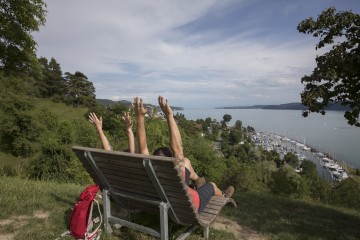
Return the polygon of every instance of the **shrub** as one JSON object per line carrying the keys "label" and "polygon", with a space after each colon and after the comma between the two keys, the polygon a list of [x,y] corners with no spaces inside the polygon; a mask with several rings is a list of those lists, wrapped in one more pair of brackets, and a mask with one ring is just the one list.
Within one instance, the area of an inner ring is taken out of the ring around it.
{"label": "shrub", "polygon": [[283,166],[279,169],[271,174],[270,190],[274,194],[293,197],[301,197],[308,196],[309,194],[309,189],[307,183],[301,176],[297,174],[291,166],[285,166],[287,165]]}
{"label": "shrub", "polygon": [[74,155],[69,146],[60,144],[54,139],[48,139],[48,141],[42,146],[40,151],[30,162],[28,169],[29,177],[34,179],[49,180],[54,180],[65,181],[69,179],[69,175],[66,171],[67,167]]}
{"label": "shrub", "polygon": [[332,189],[331,194],[330,202],[336,205],[347,207],[351,208],[360,209],[360,184],[351,178],[349,178],[344,180],[339,183]]}

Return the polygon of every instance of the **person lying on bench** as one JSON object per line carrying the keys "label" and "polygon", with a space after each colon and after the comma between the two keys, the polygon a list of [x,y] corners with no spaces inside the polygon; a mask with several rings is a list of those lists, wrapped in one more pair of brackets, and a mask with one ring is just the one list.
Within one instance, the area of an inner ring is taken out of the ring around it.
{"label": "person lying on bench", "polygon": [[[92,111],[89,115],[89,121],[95,125],[104,149],[105,150],[110,151],[113,149],[112,148],[104,133],[102,129],[102,123],[103,125],[102,117],[98,118],[96,114]],[[125,128],[127,133],[128,143],[128,149],[125,150],[126,152],[135,153],[135,142],[134,135],[132,129],[132,122],[131,117],[129,112],[125,112],[122,118],[124,120],[125,124]]]}
{"label": "person lying on bench", "polygon": [[[174,118],[172,109],[168,103],[167,99],[165,100],[161,95],[158,98],[159,105],[166,117],[169,129],[170,144],[173,153],[173,157],[177,158],[180,170],[187,185],[189,186],[189,178],[191,179],[193,175],[197,175],[193,169],[190,160],[184,156],[180,132]],[[191,193],[194,203],[199,212],[203,210],[213,195],[218,196],[222,196],[230,198],[234,192],[234,187],[232,186],[228,187],[223,193],[214,182],[210,182],[205,184],[201,187],[196,190],[198,197],[195,193]],[[189,187],[189,192],[193,191]],[[199,198],[199,200],[196,199]]]}
{"label": "person lying on bench", "polygon": [[[174,157],[178,160],[177,164],[179,165],[182,176],[187,186],[189,186],[189,180],[198,180],[200,179],[194,170],[189,159],[184,157],[183,152],[180,133],[174,119],[172,110],[166,101],[160,96],[159,99],[159,104],[166,117],[168,123],[169,129],[170,144],[173,151],[163,147],[155,150],[154,155],[162,155],[170,157]],[[234,189],[231,185],[224,193],[219,189],[215,183],[211,182],[212,183],[203,183],[195,190],[189,187],[188,190],[196,209],[200,212],[203,210],[213,195],[229,197],[234,193]],[[146,113],[146,109],[144,109],[142,99],[135,98],[134,106],[138,124],[137,135],[141,154],[149,154],[146,141],[146,134],[144,124],[144,117]]]}
{"label": "person lying on bench", "polygon": [[[149,155],[149,151],[147,145],[146,133],[144,119],[147,112],[147,110],[143,105],[143,101],[141,98],[135,97],[133,105],[134,109],[137,120],[137,137],[138,141],[139,151],[142,154]],[[162,156],[173,157],[172,151],[167,147],[160,147],[154,151],[153,155]],[[194,172],[196,174],[192,174],[190,177],[190,181],[191,180],[195,183],[195,187],[198,188],[205,184],[206,180],[202,177],[200,177]]]}

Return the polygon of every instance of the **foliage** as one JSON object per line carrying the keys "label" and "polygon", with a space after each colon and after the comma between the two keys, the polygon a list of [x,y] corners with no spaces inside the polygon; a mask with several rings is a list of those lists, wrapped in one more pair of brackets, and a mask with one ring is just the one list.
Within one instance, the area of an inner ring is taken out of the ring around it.
{"label": "foliage", "polygon": [[0,103],[0,112],[2,116],[0,123],[1,126],[0,131],[0,145],[4,151],[11,153],[16,156],[29,156],[35,151],[34,147],[33,142],[36,142],[39,137],[40,133],[40,127],[34,119],[31,112],[34,106],[33,103],[33,99],[29,97],[20,95],[15,95],[17,94],[9,92],[6,94],[0,95],[1,100]]}
{"label": "foliage", "polygon": [[41,64],[42,68],[43,78],[39,79],[37,84],[39,89],[40,96],[46,98],[57,97],[64,98],[66,94],[66,84],[65,80],[62,76],[62,71],[59,63],[53,58],[52,57],[49,63],[47,59],[43,57],[39,59],[39,63]]}
{"label": "foliage", "polygon": [[242,121],[238,120],[236,120],[234,127],[236,130],[240,130],[241,132],[242,128]]}
{"label": "foliage", "polygon": [[299,167],[300,162],[297,156],[290,152],[289,152],[284,156],[283,161],[295,168]]}
{"label": "foliage", "polygon": [[311,179],[317,178],[318,176],[316,169],[316,166],[312,161],[308,160],[303,160],[301,163],[300,167],[302,168],[302,174],[303,176],[308,178]]}
{"label": "foliage", "polygon": [[87,76],[86,76],[82,73],[78,71],[74,73],[76,74],[72,74],[68,72],[65,73],[65,78],[67,86],[67,94],[66,99],[67,103],[77,107],[81,106],[92,107],[96,105],[95,98],[95,89],[92,82],[88,80]]}
{"label": "foliage", "polygon": [[223,117],[224,122],[227,123],[231,121],[232,117],[230,114],[225,114]]}
{"label": "foliage", "polygon": [[273,194],[286,196],[293,197],[297,197],[305,195],[309,195],[309,190],[307,185],[303,178],[296,173],[293,168],[287,165],[285,165],[276,171],[272,172],[271,178],[270,189]]}
{"label": "foliage", "polygon": [[190,159],[193,166],[199,176],[203,176],[207,179],[217,183],[219,186],[223,186],[222,181],[223,174],[226,168],[225,162],[220,160],[215,154],[212,147],[211,143],[204,138],[199,135],[200,134],[186,135],[182,134],[183,143],[185,156],[186,156]]}
{"label": "foliage", "polygon": [[223,176],[225,178],[225,182],[229,185],[233,185],[238,191],[247,192],[269,192],[269,185],[271,182],[272,171],[273,173],[276,169],[276,165],[272,162],[258,162],[254,163],[238,162],[233,156],[227,160],[227,164],[228,168]]}
{"label": "foliage", "polygon": [[47,141],[43,144],[39,153],[32,160],[29,165],[29,177],[34,179],[49,180],[55,180],[66,181],[70,178],[67,174],[66,170],[74,155],[71,150],[67,145],[63,145],[54,139],[47,139]]}
{"label": "foliage", "polygon": [[145,124],[147,136],[147,143],[150,153],[154,152],[157,148],[166,146],[170,147],[169,141],[167,123],[157,118],[151,118],[147,117],[145,121]]}
{"label": "foliage", "polygon": [[12,0],[10,1],[0,1],[0,60],[0,70],[3,70],[7,73],[15,73],[19,71],[23,71],[25,69],[32,71],[36,69],[35,65],[37,64],[35,53],[36,42],[34,40],[30,32],[38,31],[40,26],[45,24],[46,4],[41,0]]}
{"label": "foliage", "polygon": [[238,144],[242,139],[242,131],[240,130],[235,129],[231,129],[229,133],[229,140],[234,144]]}
{"label": "foliage", "polygon": [[307,178],[309,189],[310,187],[310,196],[313,201],[320,202],[327,204],[329,203],[329,199],[331,199],[331,186],[327,180],[320,178],[322,177],[317,176],[316,178],[308,179]]}
{"label": "foliage", "polygon": [[333,188],[331,192],[331,200],[330,198],[331,203],[341,206],[345,206],[350,208],[354,208],[360,210],[360,185],[355,181],[351,178],[349,178],[342,181]]}
{"label": "foliage", "polygon": [[315,38],[319,36],[320,40],[316,46],[316,50],[328,45],[332,48],[323,55],[315,57],[317,65],[311,75],[304,76],[301,81],[305,86],[304,90],[301,94],[302,103],[309,108],[305,111],[302,115],[306,116],[311,112],[320,112],[325,115],[325,107],[338,102],[345,106],[349,106],[351,109],[345,112],[344,117],[348,120],[348,124],[360,127],[359,117],[360,107],[360,100],[359,96],[360,92],[360,70],[359,66],[360,60],[360,15],[349,11],[343,11],[337,12],[334,7],[324,10],[315,21],[313,18],[308,18],[300,23],[297,28],[302,33],[312,34]]}
{"label": "foliage", "polygon": [[222,128],[226,128],[227,127],[227,123],[231,121],[232,117],[231,115],[227,114],[226,113],[223,117],[222,126]]}
{"label": "foliage", "polygon": [[246,130],[248,131],[246,132],[252,133],[256,132],[255,131],[254,127],[250,126],[247,126]]}

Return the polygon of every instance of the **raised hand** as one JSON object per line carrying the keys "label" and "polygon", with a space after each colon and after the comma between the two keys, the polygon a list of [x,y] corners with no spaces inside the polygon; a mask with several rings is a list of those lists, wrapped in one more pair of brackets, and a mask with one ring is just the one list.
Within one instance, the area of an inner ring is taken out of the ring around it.
{"label": "raised hand", "polygon": [[95,128],[102,129],[102,125],[103,123],[101,115],[99,119],[96,114],[93,112],[92,111],[89,115],[89,121],[95,125],[97,127]]}
{"label": "raised hand", "polygon": [[166,116],[172,116],[173,114],[173,112],[171,108],[168,103],[168,100],[163,98],[164,97],[160,96],[158,98],[159,105],[161,109]]}
{"label": "raised hand", "polygon": [[122,117],[123,121],[124,119],[126,129],[132,128],[132,122],[130,114],[130,112],[125,112],[123,116]]}
{"label": "raised hand", "polygon": [[143,100],[141,98],[137,97],[134,99],[134,103],[133,105],[135,113],[138,116],[145,116],[146,112],[147,114],[147,110],[148,109],[144,108],[143,104]]}

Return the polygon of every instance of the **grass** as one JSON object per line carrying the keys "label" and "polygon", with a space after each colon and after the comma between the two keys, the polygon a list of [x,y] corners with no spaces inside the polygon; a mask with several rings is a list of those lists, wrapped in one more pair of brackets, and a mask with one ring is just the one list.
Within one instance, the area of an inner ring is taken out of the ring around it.
{"label": "grass", "polygon": [[72,120],[76,120],[83,117],[84,115],[88,110],[87,108],[82,107],[76,108],[78,107],[70,107],[65,104],[61,102],[55,102],[50,99],[36,99],[35,102],[35,108],[36,110],[47,109],[49,110],[61,119]]}
{"label": "grass", "polygon": [[[222,216],[233,220],[243,226],[256,231],[269,239],[344,239],[360,239],[360,215],[359,211],[337,208],[314,203],[289,199],[265,194],[251,193],[235,193],[234,198],[238,203],[238,207],[235,211],[231,207],[223,209]],[[3,188],[0,197],[0,235],[13,235],[15,240],[30,239],[54,239],[67,230],[71,208],[76,201],[80,193],[85,187],[72,184],[62,184],[51,182],[32,181],[16,178],[0,177],[0,183]],[[130,239],[149,240],[154,238],[130,229],[122,228],[112,234],[102,234],[101,239],[111,240],[118,239]],[[210,229],[210,239],[235,239],[232,233]],[[145,221],[153,225],[157,222],[157,216],[140,214],[131,217],[140,221]],[[176,236],[183,228],[170,223],[170,237]],[[201,239],[202,231],[199,229],[188,238],[190,240]],[[69,236],[62,239],[73,239]]]}
{"label": "grass", "polygon": [[265,194],[253,193],[237,193],[234,197],[239,204],[238,208],[235,212],[229,209],[225,209],[224,213],[230,218],[236,221],[241,225],[247,226],[266,236],[270,239],[325,239],[360,239],[360,212],[353,210],[337,208],[309,202],[289,199]]}
{"label": "grass", "polygon": [[[13,235],[15,240],[20,240],[31,239],[35,240],[39,239],[55,239],[68,229],[69,220],[71,209],[78,198],[79,194],[87,187],[71,184],[61,184],[53,182],[26,180],[18,178],[4,177],[0,177],[0,183],[3,188],[0,197],[0,239],[2,239],[2,235]],[[101,239],[111,240],[120,239],[131,239],[148,240],[156,238],[128,229],[121,229],[121,232],[117,231],[113,234],[102,234]],[[235,239],[231,233],[220,231],[211,230],[211,239]],[[151,224],[158,222],[156,217],[149,215],[136,215],[131,218],[137,218],[141,221],[145,220]],[[170,235],[177,235],[182,228],[174,224],[170,224]],[[192,240],[199,239],[203,232],[199,230],[187,239]],[[74,239],[65,236],[64,240]]]}
{"label": "grass", "polygon": [[27,158],[17,157],[14,156],[10,154],[2,152],[0,152],[0,167],[4,166],[6,165],[11,166],[15,168],[19,168],[20,165],[28,160]]}

